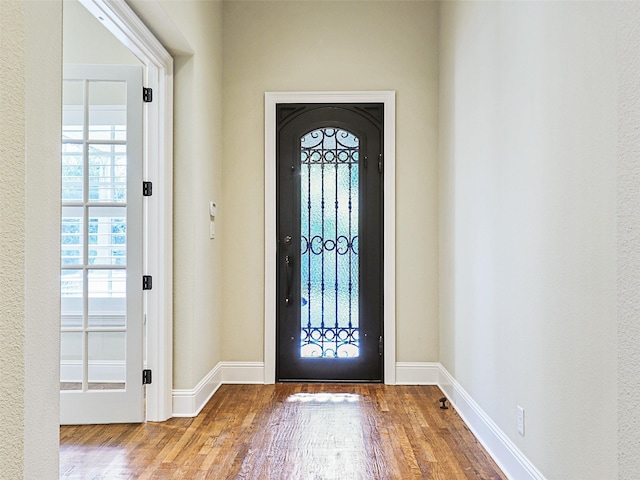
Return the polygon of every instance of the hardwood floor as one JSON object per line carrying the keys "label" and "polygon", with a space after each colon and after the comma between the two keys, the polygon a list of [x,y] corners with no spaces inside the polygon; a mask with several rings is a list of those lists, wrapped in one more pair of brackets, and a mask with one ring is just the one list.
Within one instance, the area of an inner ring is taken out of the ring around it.
{"label": "hardwood floor", "polygon": [[210,479],[343,480],[431,479],[435,480],[490,479],[506,479],[464,424],[453,408],[442,410],[438,401],[443,393],[435,386],[390,386],[375,384],[278,384],[274,385],[222,385],[197,418],[175,418],[166,422],[131,425],[61,426],[60,479]]}

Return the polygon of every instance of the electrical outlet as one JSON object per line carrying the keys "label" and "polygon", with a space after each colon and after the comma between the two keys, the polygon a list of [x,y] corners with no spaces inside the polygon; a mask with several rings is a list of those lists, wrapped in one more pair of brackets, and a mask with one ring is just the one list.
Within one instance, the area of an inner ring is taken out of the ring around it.
{"label": "electrical outlet", "polygon": [[525,414],[524,410],[521,406],[517,406],[517,427],[518,433],[522,436],[526,435],[525,434],[524,414]]}

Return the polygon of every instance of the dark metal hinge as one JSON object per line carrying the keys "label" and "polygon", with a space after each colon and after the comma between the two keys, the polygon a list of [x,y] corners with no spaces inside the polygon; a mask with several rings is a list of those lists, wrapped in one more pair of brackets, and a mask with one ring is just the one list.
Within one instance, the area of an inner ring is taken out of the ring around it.
{"label": "dark metal hinge", "polygon": [[378,167],[379,173],[383,173],[383,167],[382,154],[380,154],[379,157],[378,163]]}
{"label": "dark metal hinge", "polygon": [[379,350],[379,355],[382,356],[384,351],[383,336],[380,336],[379,339],[379,346],[378,344]]}
{"label": "dark metal hinge", "polygon": [[147,385],[152,383],[152,370],[148,369],[144,369],[142,373],[142,383],[143,385]]}
{"label": "dark metal hinge", "polygon": [[143,87],[143,102],[148,103],[152,102],[153,92],[152,93],[152,88]]}
{"label": "dark metal hinge", "polygon": [[142,284],[143,286],[143,290],[151,290],[152,288],[152,276],[148,275],[143,275],[143,280]]}
{"label": "dark metal hinge", "polygon": [[368,159],[365,155],[364,160],[364,168],[367,168],[368,163]]}
{"label": "dark metal hinge", "polygon": [[152,196],[152,182],[143,181],[143,188],[142,193],[143,191],[143,196]]}

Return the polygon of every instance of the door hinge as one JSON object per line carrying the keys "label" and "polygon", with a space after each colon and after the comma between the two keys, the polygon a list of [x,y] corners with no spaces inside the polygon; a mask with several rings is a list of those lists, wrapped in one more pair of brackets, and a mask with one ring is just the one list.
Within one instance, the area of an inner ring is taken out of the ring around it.
{"label": "door hinge", "polygon": [[143,102],[148,103],[152,102],[153,92],[152,93],[152,88],[143,87]]}
{"label": "door hinge", "polygon": [[365,155],[364,160],[364,168],[367,168],[368,164],[368,159]]}
{"label": "door hinge", "polygon": [[152,383],[152,370],[148,369],[144,369],[142,373],[142,383],[143,385],[147,385]]}
{"label": "door hinge", "polygon": [[382,154],[379,155],[378,165],[378,169],[380,174],[384,173],[383,172],[383,167]]}
{"label": "door hinge", "polygon": [[152,196],[152,182],[144,181],[143,182],[143,188],[142,193],[143,191],[143,196]]}
{"label": "door hinge", "polygon": [[381,356],[383,355],[384,347],[383,340],[383,336],[380,336],[379,339],[379,345],[378,343],[379,351],[379,355]]}
{"label": "door hinge", "polygon": [[151,290],[152,288],[152,276],[148,275],[143,275],[142,279],[143,281],[142,282],[143,290]]}

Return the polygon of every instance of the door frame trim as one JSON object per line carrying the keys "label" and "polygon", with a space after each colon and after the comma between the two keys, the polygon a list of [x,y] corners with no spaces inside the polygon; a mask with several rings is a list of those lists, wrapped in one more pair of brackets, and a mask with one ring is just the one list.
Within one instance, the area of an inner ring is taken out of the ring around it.
{"label": "door frame trim", "polygon": [[384,234],[384,277],[383,281],[384,307],[384,384],[396,384],[396,339],[395,296],[395,113],[395,91],[365,91],[323,92],[313,91],[311,92],[265,92],[265,207],[264,324],[264,382],[268,384],[275,383],[276,373],[276,255],[277,249],[276,226],[276,105],[291,103],[384,103]]}
{"label": "door frame trim", "polygon": [[153,88],[153,102],[146,104],[143,121],[143,180],[153,181],[153,196],[145,200],[143,234],[145,249],[143,256],[144,274],[154,275],[153,290],[145,293],[144,308],[146,331],[146,368],[153,369],[153,383],[146,386],[146,421],[163,421],[172,417],[173,360],[172,350],[173,342],[172,292],[173,236],[173,58],[127,4],[123,1],[95,0],[79,0],[83,5],[126,47],[142,62],[144,74],[143,79],[144,86]]}

